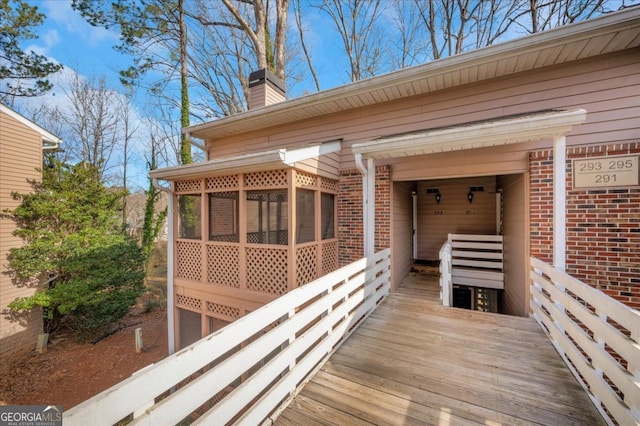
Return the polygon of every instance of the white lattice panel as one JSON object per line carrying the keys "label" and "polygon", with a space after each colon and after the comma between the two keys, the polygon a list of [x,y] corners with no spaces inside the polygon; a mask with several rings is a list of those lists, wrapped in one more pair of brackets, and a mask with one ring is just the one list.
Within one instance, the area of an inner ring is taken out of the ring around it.
{"label": "white lattice panel", "polygon": [[320,188],[323,190],[333,192],[337,192],[338,185],[338,181],[324,177],[320,177]]}
{"label": "white lattice panel", "polygon": [[295,174],[295,185],[298,187],[315,187],[317,180],[316,176],[302,172],[296,171]]}
{"label": "white lattice panel", "polygon": [[187,180],[183,181],[175,181],[175,193],[192,193],[201,191],[201,180]]}
{"label": "white lattice panel", "polygon": [[237,319],[240,315],[240,309],[236,307],[232,307],[225,305],[220,304],[213,302],[206,302],[207,311],[223,318],[233,320]]}
{"label": "white lattice panel", "polygon": [[338,241],[332,241],[330,242],[322,243],[321,249],[322,251],[322,274],[325,275],[337,269],[338,269]]}
{"label": "white lattice panel", "polygon": [[299,287],[316,279],[316,274],[317,248],[316,244],[311,246],[304,247],[296,249],[296,285]]}
{"label": "white lattice panel", "polygon": [[201,264],[202,260],[201,253],[201,244],[197,242],[178,241],[176,244],[177,260],[177,271],[176,276],[179,278],[183,278],[198,281],[200,281],[202,277],[202,271]]}
{"label": "white lattice panel", "polygon": [[258,248],[247,248],[246,254],[247,264],[247,288],[256,291],[279,295],[286,293],[287,289],[287,249]]}
{"label": "white lattice panel", "polygon": [[229,189],[234,189],[238,188],[239,182],[239,175],[230,175],[228,176],[220,176],[208,178],[206,180],[206,190]]}
{"label": "white lattice panel", "polygon": [[246,188],[259,188],[282,187],[287,187],[288,183],[287,170],[273,170],[269,171],[252,173],[248,173],[244,175],[244,183]]}
{"label": "white lattice panel", "polygon": [[207,281],[212,284],[234,287],[239,289],[239,247],[232,246],[211,245],[207,247],[207,273],[208,271]]}
{"label": "white lattice panel", "polygon": [[186,308],[190,310],[201,311],[202,304],[201,306],[201,300],[199,299],[178,294],[175,301],[176,302],[176,306]]}

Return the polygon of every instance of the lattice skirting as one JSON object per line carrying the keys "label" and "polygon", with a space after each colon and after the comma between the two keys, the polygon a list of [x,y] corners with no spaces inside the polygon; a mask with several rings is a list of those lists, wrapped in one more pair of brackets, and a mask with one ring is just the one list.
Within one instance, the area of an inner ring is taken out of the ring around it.
{"label": "lattice skirting", "polygon": [[324,242],[321,244],[322,260],[322,275],[325,275],[333,271],[338,269],[339,264],[338,257],[338,241],[336,240],[334,241]]}
{"label": "lattice skirting", "polygon": [[211,284],[226,286],[240,288],[239,267],[239,246],[233,246],[211,245],[207,247],[207,282]]}
{"label": "lattice skirting", "polygon": [[287,259],[287,249],[260,248],[248,247],[246,250],[246,256],[247,288],[251,290],[272,294],[279,295],[286,293],[288,286]]}
{"label": "lattice skirting", "polygon": [[198,281],[200,281],[202,277],[202,267],[201,244],[197,242],[178,241],[176,244],[177,258],[177,277]]}
{"label": "lattice skirting", "polygon": [[317,246],[315,245],[298,248],[296,251],[296,285],[299,287],[316,279],[317,271]]}

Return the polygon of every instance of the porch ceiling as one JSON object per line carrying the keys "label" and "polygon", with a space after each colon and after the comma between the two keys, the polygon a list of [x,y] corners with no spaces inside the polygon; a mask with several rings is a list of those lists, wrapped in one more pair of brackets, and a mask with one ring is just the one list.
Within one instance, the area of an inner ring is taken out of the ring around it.
{"label": "porch ceiling", "polygon": [[368,142],[355,144],[351,147],[355,155],[361,155],[365,158],[377,159],[405,157],[435,153],[519,143],[551,138],[564,135],[570,131],[574,125],[582,124],[586,119],[586,111],[581,109],[575,110],[550,110],[499,118],[493,120],[476,122],[447,127],[395,135],[379,138]]}
{"label": "porch ceiling", "polygon": [[409,97],[426,94],[463,85],[506,76],[520,72],[561,64],[640,46],[640,6],[604,15],[598,18],[562,27],[488,47],[464,53],[359,81],[335,88],[186,128],[184,132],[201,139],[210,141],[219,138],[263,129]]}
{"label": "porch ceiling", "polygon": [[175,180],[199,177],[205,175],[209,177],[241,173],[255,172],[293,167],[299,162],[340,151],[341,147],[341,140],[316,144],[301,148],[293,149],[279,149],[218,159],[185,165],[157,169],[150,172],[150,177],[154,179]]}

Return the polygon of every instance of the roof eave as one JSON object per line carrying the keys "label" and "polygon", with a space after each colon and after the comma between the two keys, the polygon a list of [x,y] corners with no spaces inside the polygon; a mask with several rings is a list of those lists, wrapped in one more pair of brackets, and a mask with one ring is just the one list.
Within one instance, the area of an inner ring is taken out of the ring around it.
{"label": "roof eave", "polygon": [[499,119],[478,123],[466,124],[393,136],[353,145],[352,150],[354,154],[367,158],[377,159],[394,158],[493,146],[521,143],[562,136],[571,131],[573,127],[586,121],[587,112],[582,109],[563,111],[552,111],[528,114],[520,117]]}
{"label": "roof eave", "polygon": [[341,147],[341,140],[335,140],[293,149],[279,149],[201,162],[153,170],[149,174],[152,179],[167,180],[177,180],[195,178],[203,176],[207,177],[271,170],[282,168],[296,167],[296,163],[340,151]]}
{"label": "roof eave", "polygon": [[[203,139],[244,132],[252,121],[271,116],[282,116],[300,109],[318,106],[349,97],[367,93],[426,78],[432,75],[455,72],[469,66],[487,64],[520,55],[525,55],[546,48],[576,43],[599,34],[622,30],[628,27],[636,28],[640,19],[640,7],[602,16],[594,19],[565,26],[487,47],[449,57],[348,84],[332,89],[261,108],[222,118],[209,122],[188,127],[184,131]],[[483,81],[482,77],[475,81]],[[319,111],[316,115],[322,115]]]}

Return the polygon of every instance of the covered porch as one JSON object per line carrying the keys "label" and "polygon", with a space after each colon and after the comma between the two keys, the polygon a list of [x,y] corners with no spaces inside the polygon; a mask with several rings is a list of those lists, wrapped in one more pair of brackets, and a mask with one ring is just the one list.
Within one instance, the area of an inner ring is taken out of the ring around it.
{"label": "covered porch", "polygon": [[382,424],[437,424],[441,425],[474,424],[494,425],[519,424],[597,425],[606,424],[534,319],[443,307],[439,300],[438,276],[412,273],[336,352],[277,419],[277,425]]}

